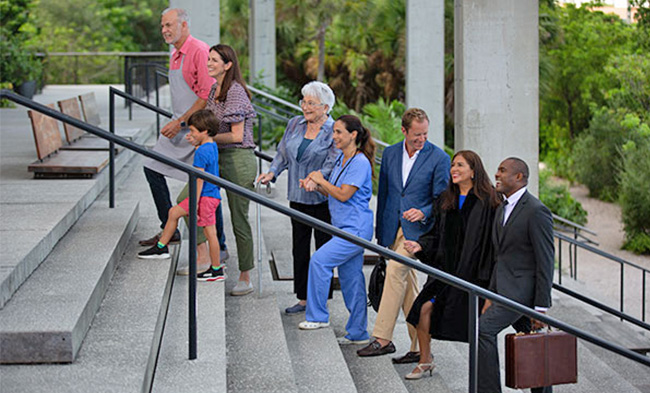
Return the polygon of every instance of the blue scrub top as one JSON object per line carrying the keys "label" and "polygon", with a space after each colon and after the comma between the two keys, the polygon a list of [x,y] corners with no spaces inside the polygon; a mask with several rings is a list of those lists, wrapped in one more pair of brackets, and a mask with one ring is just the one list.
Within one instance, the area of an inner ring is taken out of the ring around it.
{"label": "blue scrub top", "polygon": [[331,174],[330,179],[336,187],[340,187],[344,184],[350,185],[359,188],[346,202],[342,202],[329,195],[329,207],[333,226],[360,237],[370,240],[373,230],[373,211],[369,208],[369,204],[372,194],[372,171],[370,163],[363,153],[358,153],[354,157],[347,161],[345,166],[342,165],[343,158],[343,154],[339,155]]}

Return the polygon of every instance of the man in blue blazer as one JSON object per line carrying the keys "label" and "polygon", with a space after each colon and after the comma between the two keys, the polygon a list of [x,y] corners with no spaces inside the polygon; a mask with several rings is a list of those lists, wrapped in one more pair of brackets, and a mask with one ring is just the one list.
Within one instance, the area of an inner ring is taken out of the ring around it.
{"label": "man in blue blazer", "polygon": [[[379,244],[407,257],[415,258],[403,248],[404,240],[416,240],[433,227],[435,199],[447,188],[450,171],[450,158],[443,150],[427,141],[429,120],[423,109],[411,108],[404,113],[402,120],[403,141],[386,148],[383,153],[379,179],[378,202],[376,218],[376,237]],[[375,356],[396,352],[391,337],[401,307],[406,317],[419,291],[417,279],[414,270],[391,259],[387,264],[385,284],[373,333],[376,340],[357,352],[359,356]],[[392,360],[396,363],[410,363],[419,361],[419,354],[416,329],[408,325],[411,342],[410,352],[403,356]]]}

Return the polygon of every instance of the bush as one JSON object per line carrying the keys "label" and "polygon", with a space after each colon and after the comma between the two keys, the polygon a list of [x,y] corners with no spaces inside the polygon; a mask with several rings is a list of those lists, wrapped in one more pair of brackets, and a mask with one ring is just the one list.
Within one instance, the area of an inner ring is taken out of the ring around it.
{"label": "bush", "polygon": [[626,236],[624,248],[637,253],[650,254],[650,149],[650,127],[646,124],[639,124],[633,139],[627,142],[622,149],[622,169],[620,177],[620,195],[619,202],[622,208],[622,213]]}
{"label": "bush", "polygon": [[609,110],[604,109],[597,112],[591,122],[588,130],[579,136],[574,147],[574,152],[576,176],[578,180],[589,188],[590,196],[607,201],[616,201],[618,189],[617,176],[618,170],[621,166],[620,148],[628,140],[629,130],[622,123],[622,114]]}
{"label": "bush", "polygon": [[551,178],[551,172],[547,170],[542,170],[539,175],[540,179],[539,189],[540,199],[553,213],[561,217],[582,225],[586,224],[587,220],[587,212],[583,209],[581,204],[572,197],[568,189],[565,185],[554,183]]}

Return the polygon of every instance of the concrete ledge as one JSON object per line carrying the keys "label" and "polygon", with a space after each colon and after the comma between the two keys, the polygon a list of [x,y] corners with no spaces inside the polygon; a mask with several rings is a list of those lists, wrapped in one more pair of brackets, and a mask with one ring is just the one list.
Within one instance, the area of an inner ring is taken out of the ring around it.
{"label": "concrete ledge", "polygon": [[[0,196],[0,200],[3,206],[3,219],[0,225],[0,247],[5,251],[0,261],[0,309],[4,306],[18,289],[39,266],[60,240],[109,184],[109,172],[107,168],[93,179],[81,180],[30,180],[21,184],[12,183],[4,186]],[[116,156],[116,175],[120,172],[135,155],[132,151],[125,150],[122,154]],[[136,139],[136,143],[142,143],[154,133],[154,125],[150,124],[140,129]]]}
{"label": "concrete ledge", "polygon": [[74,360],[111,280],[116,264],[120,260],[139,217],[138,204],[131,204],[110,209],[106,206],[93,206],[77,222],[25,284],[17,291],[12,299],[0,313],[0,363],[47,363],[70,362]]}

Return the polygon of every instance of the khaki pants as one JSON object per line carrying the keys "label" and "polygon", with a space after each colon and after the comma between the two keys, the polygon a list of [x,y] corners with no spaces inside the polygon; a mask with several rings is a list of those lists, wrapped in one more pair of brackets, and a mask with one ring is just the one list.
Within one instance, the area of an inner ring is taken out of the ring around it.
{"label": "khaki pants", "polygon": [[[389,260],[387,264],[385,284],[372,336],[386,340],[392,341],[393,333],[400,308],[403,310],[405,317],[409,313],[414,301],[419,293],[419,288],[416,274],[413,269],[394,260]],[[404,236],[401,228],[399,228],[394,242],[390,249],[401,255],[412,258],[415,257],[404,249]],[[416,328],[407,323],[409,336],[411,340],[410,352],[419,352],[418,345]]]}

